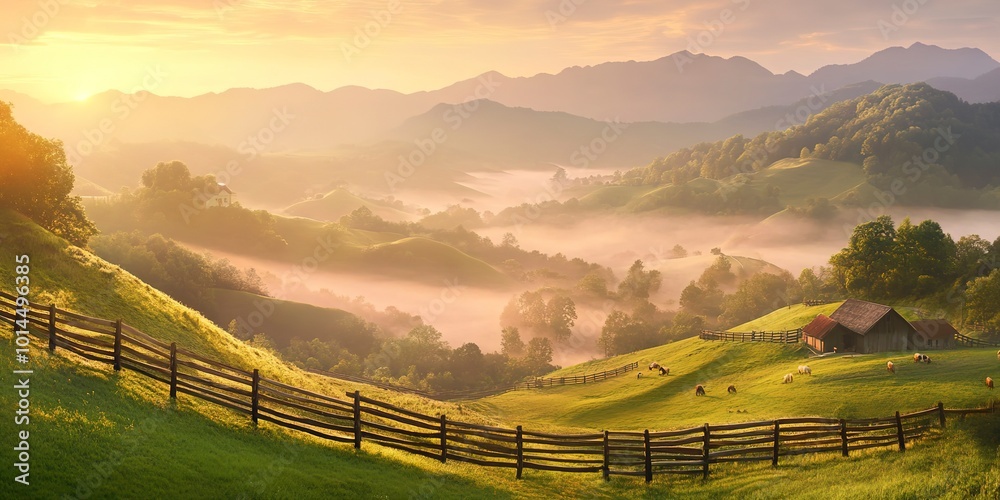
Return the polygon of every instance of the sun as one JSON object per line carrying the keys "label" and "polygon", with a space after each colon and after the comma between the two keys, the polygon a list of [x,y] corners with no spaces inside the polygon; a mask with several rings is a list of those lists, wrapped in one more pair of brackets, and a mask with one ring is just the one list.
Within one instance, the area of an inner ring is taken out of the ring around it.
{"label": "sun", "polygon": [[83,92],[79,92],[75,97],[74,100],[78,102],[82,102],[87,100],[91,95],[90,93]]}

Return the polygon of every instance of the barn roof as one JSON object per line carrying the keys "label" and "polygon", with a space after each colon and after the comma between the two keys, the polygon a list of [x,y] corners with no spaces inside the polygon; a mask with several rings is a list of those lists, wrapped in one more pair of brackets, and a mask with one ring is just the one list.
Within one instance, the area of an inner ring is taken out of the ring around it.
{"label": "barn roof", "polygon": [[232,190],[225,184],[221,183],[217,183],[220,191],[221,192],[223,191],[232,194],[234,194]]}
{"label": "barn roof", "polygon": [[823,314],[819,314],[814,320],[803,328],[803,332],[807,335],[819,339],[823,338],[838,325],[838,322]]}
{"label": "barn roof", "polygon": [[927,339],[953,339],[959,332],[947,321],[943,319],[929,319],[927,320],[919,320],[911,322],[912,326]]}
{"label": "barn roof", "polygon": [[854,332],[863,335],[867,332],[884,317],[892,311],[892,307],[856,299],[848,299],[835,311],[831,314],[830,318]]}

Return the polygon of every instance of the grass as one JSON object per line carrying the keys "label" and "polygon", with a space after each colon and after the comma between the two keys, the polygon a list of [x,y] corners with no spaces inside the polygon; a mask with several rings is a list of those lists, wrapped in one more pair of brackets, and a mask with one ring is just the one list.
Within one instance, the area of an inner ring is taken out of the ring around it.
{"label": "grass", "polygon": [[751,186],[763,194],[765,187],[772,186],[779,188],[779,200],[782,205],[803,206],[808,198],[825,198],[832,199],[866,181],[863,169],[857,164],[825,160],[788,158],[778,161],[753,176]]}
{"label": "grass", "polygon": [[[471,407],[479,412],[495,415],[498,420],[514,421],[529,427],[570,427],[578,429],[668,430],[703,424],[763,420],[792,416],[859,418],[888,416],[899,410],[904,412],[932,407],[940,401],[950,408],[983,406],[991,395],[983,383],[986,376],[1000,376],[995,349],[963,349],[934,352],[932,364],[914,364],[909,352],[857,356],[843,355],[807,359],[808,351],[797,345],[710,342],[694,338],[646,350],[563,369],[549,376],[600,372],[637,361],[644,376],[639,380],[632,373],[595,384],[567,386],[535,391],[517,391],[481,400]],[[799,364],[807,364],[812,368],[813,376],[796,376],[793,384],[782,384],[782,375],[796,371]],[[643,368],[654,360],[670,369],[670,376],[660,376]],[[694,386],[704,384],[708,396],[695,398]],[[885,364],[891,359],[897,366],[897,375],[886,373]],[[737,386],[737,396],[725,393],[729,384]]]}
{"label": "grass", "polygon": [[828,316],[844,302],[839,301],[815,306],[807,306],[803,304],[794,304],[787,307],[777,309],[768,314],[729,329],[728,331],[738,332],[761,331],[777,331],[797,329],[809,324],[818,314],[824,314]]}

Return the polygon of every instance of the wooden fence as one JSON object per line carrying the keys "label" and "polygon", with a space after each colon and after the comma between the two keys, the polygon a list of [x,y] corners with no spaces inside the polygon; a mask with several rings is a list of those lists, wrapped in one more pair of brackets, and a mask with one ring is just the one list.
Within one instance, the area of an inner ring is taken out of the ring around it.
{"label": "wooden fence", "polygon": [[538,389],[548,387],[592,383],[613,378],[638,368],[638,362],[634,362],[618,368],[597,373],[563,377],[535,378],[504,387],[476,390],[436,391],[427,391],[386,383],[363,377],[313,369],[308,369],[309,372],[341,380],[362,383],[389,390],[418,395],[432,399],[443,401],[455,401],[477,399],[519,390]]}
{"label": "wooden fence", "polygon": [[[520,479],[525,469],[578,473],[602,473],[606,480],[614,475],[643,477],[649,483],[655,475],[675,474],[708,476],[711,465],[732,462],[769,462],[776,467],[781,457],[812,453],[849,453],[869,448],[892,448],[904,451],[909,443],[926,435],[933,427],[944,428],[948,416],[995,412],[995,408],[945,409],[943,404],[921,411],[874,419],[786,418],[770,421],[701,426],[671,431],[609,431],[575,434],[552,434],[528,431],[519,426],[512,429],[451,420],[445,415],[426,415],[361,395],[359,391],[347,392],[344,400],[298,388],[262,376],[259,370],[246,370],[219,363],[171,343],[167,344],[121,322],[83,316],[50,306],[17,309],[11,296],[0,292],[0,318],[11,324],[26,317],[31,323],[28,333],[48,343],[49,350],[63,349],[93,361],[113,365],[115,370],[130,369],[167,385],[171,399],[181,394],[207,401],[246,415],[255,423],[263,421],[360,449],[365,441],[445,462],[453,460],[489,467],[512,468]],[[602,379],[586,375],[580,381]]]}
{"label": "wooden fence", "polygon": [[704,330],[700,333],[699,338],[712,341],[749,342],[788,343],[798,343],[802,341],[802,329],[794,329],[796,330],[778,331],[769,331],[735,332],[708,330]]}
{"label": "wooden fence", "polygon": [[1000,343],[996,342],[991,342],[971,337],[965,335],[960,333],[956,333],[955,338],[955,342],[963,344],[972,347],[1000,347]]}

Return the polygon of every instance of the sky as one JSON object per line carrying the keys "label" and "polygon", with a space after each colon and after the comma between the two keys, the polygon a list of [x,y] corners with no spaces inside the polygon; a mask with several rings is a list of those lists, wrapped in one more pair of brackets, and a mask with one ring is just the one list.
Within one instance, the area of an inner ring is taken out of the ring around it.
{"label": "sky", "polygon": [[818,2],[795,0],[358,0],[0,0],[0,88],[24,93],[47,102],[77,100],[111,89],[127,92],[145,90],[162,95],[191,96],[241,87],[267,88],[300,81],[324,91],[351,85],[411,92],[434,89],[493,70],[509,76],[524,76],[610,61],[653,60],[682,50],[726,57],[746,56],[777,74],[792,70],[807,74],[826,64],[855,62],[887,47],[923,42],[948,48],[977,47],[1000,60],[1000,2],[989,0],[848,0]]}

